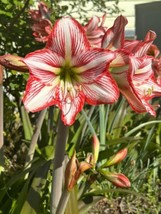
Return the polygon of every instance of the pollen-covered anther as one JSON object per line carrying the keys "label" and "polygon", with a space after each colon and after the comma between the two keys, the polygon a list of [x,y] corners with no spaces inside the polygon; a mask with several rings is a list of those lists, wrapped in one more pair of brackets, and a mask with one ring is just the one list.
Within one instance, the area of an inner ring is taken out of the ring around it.
{"label": "pollen-covered anther", "polygon": [[145,97],[146,95],[150,96],[153,92],[154,91],[154,87],[152,85],[150,88],[146,89],[144,89],[144,93]]}

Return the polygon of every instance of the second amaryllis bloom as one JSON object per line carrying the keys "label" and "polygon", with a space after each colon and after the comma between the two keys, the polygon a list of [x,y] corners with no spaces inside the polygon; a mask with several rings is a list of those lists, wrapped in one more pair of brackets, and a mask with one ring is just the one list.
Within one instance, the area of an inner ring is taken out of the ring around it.
{"label": "second amaryllis bloom", "polygon": [[57,105],[62,111],[62,119],[65,125],[71,125],[74,123],[76,115],[81,111],[85,102],[91,105],[103,104],[109,104],[113,103],[118,99],[119,91],[116,82],[108,71],[109,63],[115,58],[115,54],[110,51],[96,48],[92,50],[83,28],[75,19],[65,17],[56,22],[50,35],[45,48],[34,52],[27,55],[23,61],[29,68],[30,74],[23,101],[27,110],[33,112],[39,111],[51,105]]}
{"label": "second amaryllis bloom", "polygon": [[155,116],[156,114],[155,110],[155,106],[152,106],[149,101],[154,97],[158,97],[161,96],[161,89],[160,85],[156,81],[152,67],[152,58],[147,56],[141,57],[139,58],[132,55],[130,56],[129,57],[129,65],[127,66],[122,67],[122,71],[120,68],[120,72],[117,68],[113,68],[112,73],[112,74],[114,78],[118,84],[120,91],[126,98],[133,110],[139,113],[149,112],[151,115]]}

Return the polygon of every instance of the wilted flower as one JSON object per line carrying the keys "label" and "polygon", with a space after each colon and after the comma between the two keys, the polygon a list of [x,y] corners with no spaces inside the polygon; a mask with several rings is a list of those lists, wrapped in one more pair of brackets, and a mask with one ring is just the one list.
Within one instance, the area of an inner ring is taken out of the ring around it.
{"label": "wilted flower", "polygon": [[71,190],[75,184],[76,182],[75,174],[76,174],[78,166],[78,163],[76,157],[76,153],[74,153],[69,161],[68,161],[65,172],[65,185],[68,190]]}

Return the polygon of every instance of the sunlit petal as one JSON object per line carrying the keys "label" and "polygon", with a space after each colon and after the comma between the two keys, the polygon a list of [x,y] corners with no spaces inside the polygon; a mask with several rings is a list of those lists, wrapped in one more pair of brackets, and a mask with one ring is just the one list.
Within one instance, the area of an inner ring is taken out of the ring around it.
{"label": "sunlit petal", "polygon": [[154,76],[151,65],[151,59],[146,57],[140,59],[130,55],[129,60],[129,69],[122,72],[115,73],[117,72],[112,73],[112,75],[116,81],[119,87],[120,91],[126,98],[133,110],[139,113],[148,112],[152,115],[155,116],[155,111],[151,105],[150,106],[149,100],[153,97],[160,96],[161,94],[161,87],[157,84],[155,79]]}
{"label": "sunlit petal", "polygon": [[76,68],[77,66],[77,73],[81,75],[80,76],[81,82],[93,82],[98,76],[98,75],[107,70],[107,68],[109,64],[115,57],[115,53],[114,53],[110,51],[105,51],[101,49],[94,49],[92,50],[91,50],[84,52],[73,59],[73,63]]}
{"label": "sunlit petal", "polygon": [[55,77],[55,76],[60,70],[60,66],[64,63],[64,59],[62,57],[55,53],[50,50],[46,49],[42,49],[31,53],[27,55],[23,61],[29,68],[30,69],[30,73],[40,80],[42,83],[52,82]]}
{"label": "sunlit petal", "polygon": [[119,67],[126,66],[127,66],[129,62],[129,54],[127,52],[121,51],[117,51],[115,52],[116,56],[114,60],[112,60],[111,64],[110,62],[110,67],[114,68],[115,67],[116,68],[117,66],[119,70],[121,68]]}
{"label": "sunlit petal", "polygon": [[124,39],[124,34],[125,26],[128,22],[126,18],[127,17],[125,17],[121,15],[122,16],[117,17],[115,21],[113,26],[107,30],[104,36],[102,43],[102,47],[105,48],[113,50],[120,49],[123,47]]}
{"label": "sunlit petal", "polygon": [[57,103],[56,98],[56,84],[50,85],[45,85],[41,83],[32,77],[30,77],[27,84],[25,94],[23,99],[24,105],[27,110],[32,112],[36,112],[41,110],[49,106],[53,105]]}
{"label": "sunlit petal", "polygon": [[60,103],[59,101],[59,106],[62,111],[62,119],[65,125],[72,125],[74,123],[76,115],[82,110],[84,103],[84,95],[81,93],[76,93],[75,96],[71,96],[69,93],[69,96],[64,97],[63,93],[62,95],[59,94],[59,96],[62,96],[61,98],[59,97]]}
{"label": "sunlit petal", "polygon": [[135,56],[140,57],[144,56],[147,52],[153,42],[156,37],[156,33],[153,31],[148,31],[148,32],[145,37],[144,41],[135,40],[133,41],[125,41],[124,45],[124,49],[128,51],[130,53],[132,52]]}
{"label": "sunlit petal", "polygon": [[83,91],[84,95],[85,93],[86,101],[87,103],[92,105],[101,104],[108,104],[113,103],[118,99],[119,95],[119,91],[115,81],[113,79],[109,73],[108,73],[101,75],[100,78],[95,80],[94,83],[90,84],[91,85],[85,84],[82,85]]}
{"label": "sunlit petal", "polygon": [[84,31],[82,26],[75,20],[71,18],[62,18],[56,22],[53,28],[52,32],[49,37],[46,47],[59,54],[67,60],[71,60],[72,56],[79,54],[82,50],[85,50],[89,48],[91,46],[90,45],[87,39]]}

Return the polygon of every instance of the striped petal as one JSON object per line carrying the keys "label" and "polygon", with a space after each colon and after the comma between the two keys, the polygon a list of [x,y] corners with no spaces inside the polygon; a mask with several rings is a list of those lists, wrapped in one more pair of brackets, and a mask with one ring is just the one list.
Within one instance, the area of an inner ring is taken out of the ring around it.
{"label": "striped petal", "polygon": [[120,69],[120,67],[124,66],[128,66],[129,58],[129,54],[121,50],[122,51],[115,51],[116,57],[110,64],[110,68],[114,68],[118,67],[119,71]]}
{"label": "striped petal", "polygon": [[83,92],[85,96],[86,100],[87,103],[92,105],[103,104],[109,104],[113,103],[118,99],[119,95],[119,91],[115,81],[113,79],[110,74],[110,73],[105,72],[107,73],[102,74],[98,79],[95,79],[94,83],[90,84],[91,85],[85,84],[83,84],[82,87]]}
{"label": "striped petal", "polygon": [[34,77],[36,78],[43,83],[52,83],[53,79],[54,81],[55,76],[60,70],[60,66],[64,63],[64,59],[62,57],[55,53],[50,50],[46,49],[42,49],[31,53],[27,55],[23,61],[29,68],[30,70],[30,74],[35,76]]}
{"label": "striped petal", "polygon": [[27,110],[32,112],[36,112],[48,107],[57,103],[56,96],[56,85],[45,85],[41,83],[34,78],[35,77],[30,77],[27,83],[25,94],[23,99],[24,105]]}
{"label": "striped petal", "polygon": [[83,27],[75,20],[71,18],[66,18],[68,17],[64,18],[63,18],[57,21],[54,26],[52,32],[49,37],[46,47],[50,49],[60,55],[66,60],[70,61],[73,56],[78,54],[81,53],[82,50],[86,50],[89,49],[90,45],[86,37]]}
{"label": "striped petal", "polygon": [[142,57],[146,55],[155,38],[156,38],[156,33],[153,31],[149,31],[146,35],[144,41],[134,40],[135,41],[130,40],[126,41],[125,40],[124,49],[130,53],[132,52],[136,57]]}
{"label": "striped petal", "polygon": [[65,125],[72,125],[74,123],[76,115],[82,110],[84,103],[84,97],[83,93],[76,93],[75,96],[71,96],[69,93],[69,96],[64,97],[64,95],[60,89],[59,94],[59,100],[60,102],[58,103],[59,107],[62,111],[62,121],[63,121]]}
{"label": "striped petal", "polygon": [[117,17],[115,21],[113,26],[107,30],[104,36],[102,43],[102,47],[104,48],[113,50],[120,49],[123,47],[124,39],[124,34],[125,26],[128,22],[126,18],[125,17],[121,15],[122,16]]}
{"label": "striped petal", "polygon": [[115,53],[113,53],[113,52],[100,49],[91,49],[93,50],[88,50],[73,58],[72,63],[77,69],[76,70],[80,77],[80,81],[83,83],[85,83],[94,82],[95,78],[96,78],[102,73],[107,70],[109,64],[115,57]]}
{"label": "striped petal", "polygon": [[153,42],[156,37],[156,33],[153,31],[149,31],[146,35],[144,41],[143,41],[136,46],[134,50],[133,49],[133,53],[136,55],[134,56],[140,57],[144,56],[147,52]]}
{"label": "striped petal", "polygon": [[106,14],[104,14],[102,18],[102,22],[101,19],[97,16],[93,16],[84,27],[84,28],[86,32],[87,37],[90,42],[91,45],[94,46],[101,47],[102,39],[105,33],[106,28],[104,27],[103,26],[106,16]]}
{"label": "striped petal", "polygon": [[[132,57],[130,59],[130,64],[131,64],[130,68],[130,72],[133,76],[131,77],[135,86],[136,89],[141,96],[142,97],[147,100],[149,100],[157,96],[161,96],[161,86],[158,84],[156,79],[155,78],[154,73],[152,69],[152,58],[144,57],[138,60],[137,61],[139,63],[136,63],[136,58]],[[134,66],[137,65],[137,67]]]}
{"label": "striped petal", "polygon": [[152,115],[155,116],[155,112],[152,106],[148,102],[151,98],[156,96],[161,95],[161,87],[157,84],[151,69],[151,59],[145,58],[147,57],[140,59],[133,57],[135,56],[130,56],[129,59],[130,59],[129,64],[129,69],[125,71],[116,73],[112,73],[112,75],[116,81],[119,87],[120,91],[126,98],[133,110],[139,113],[148,112]]}

